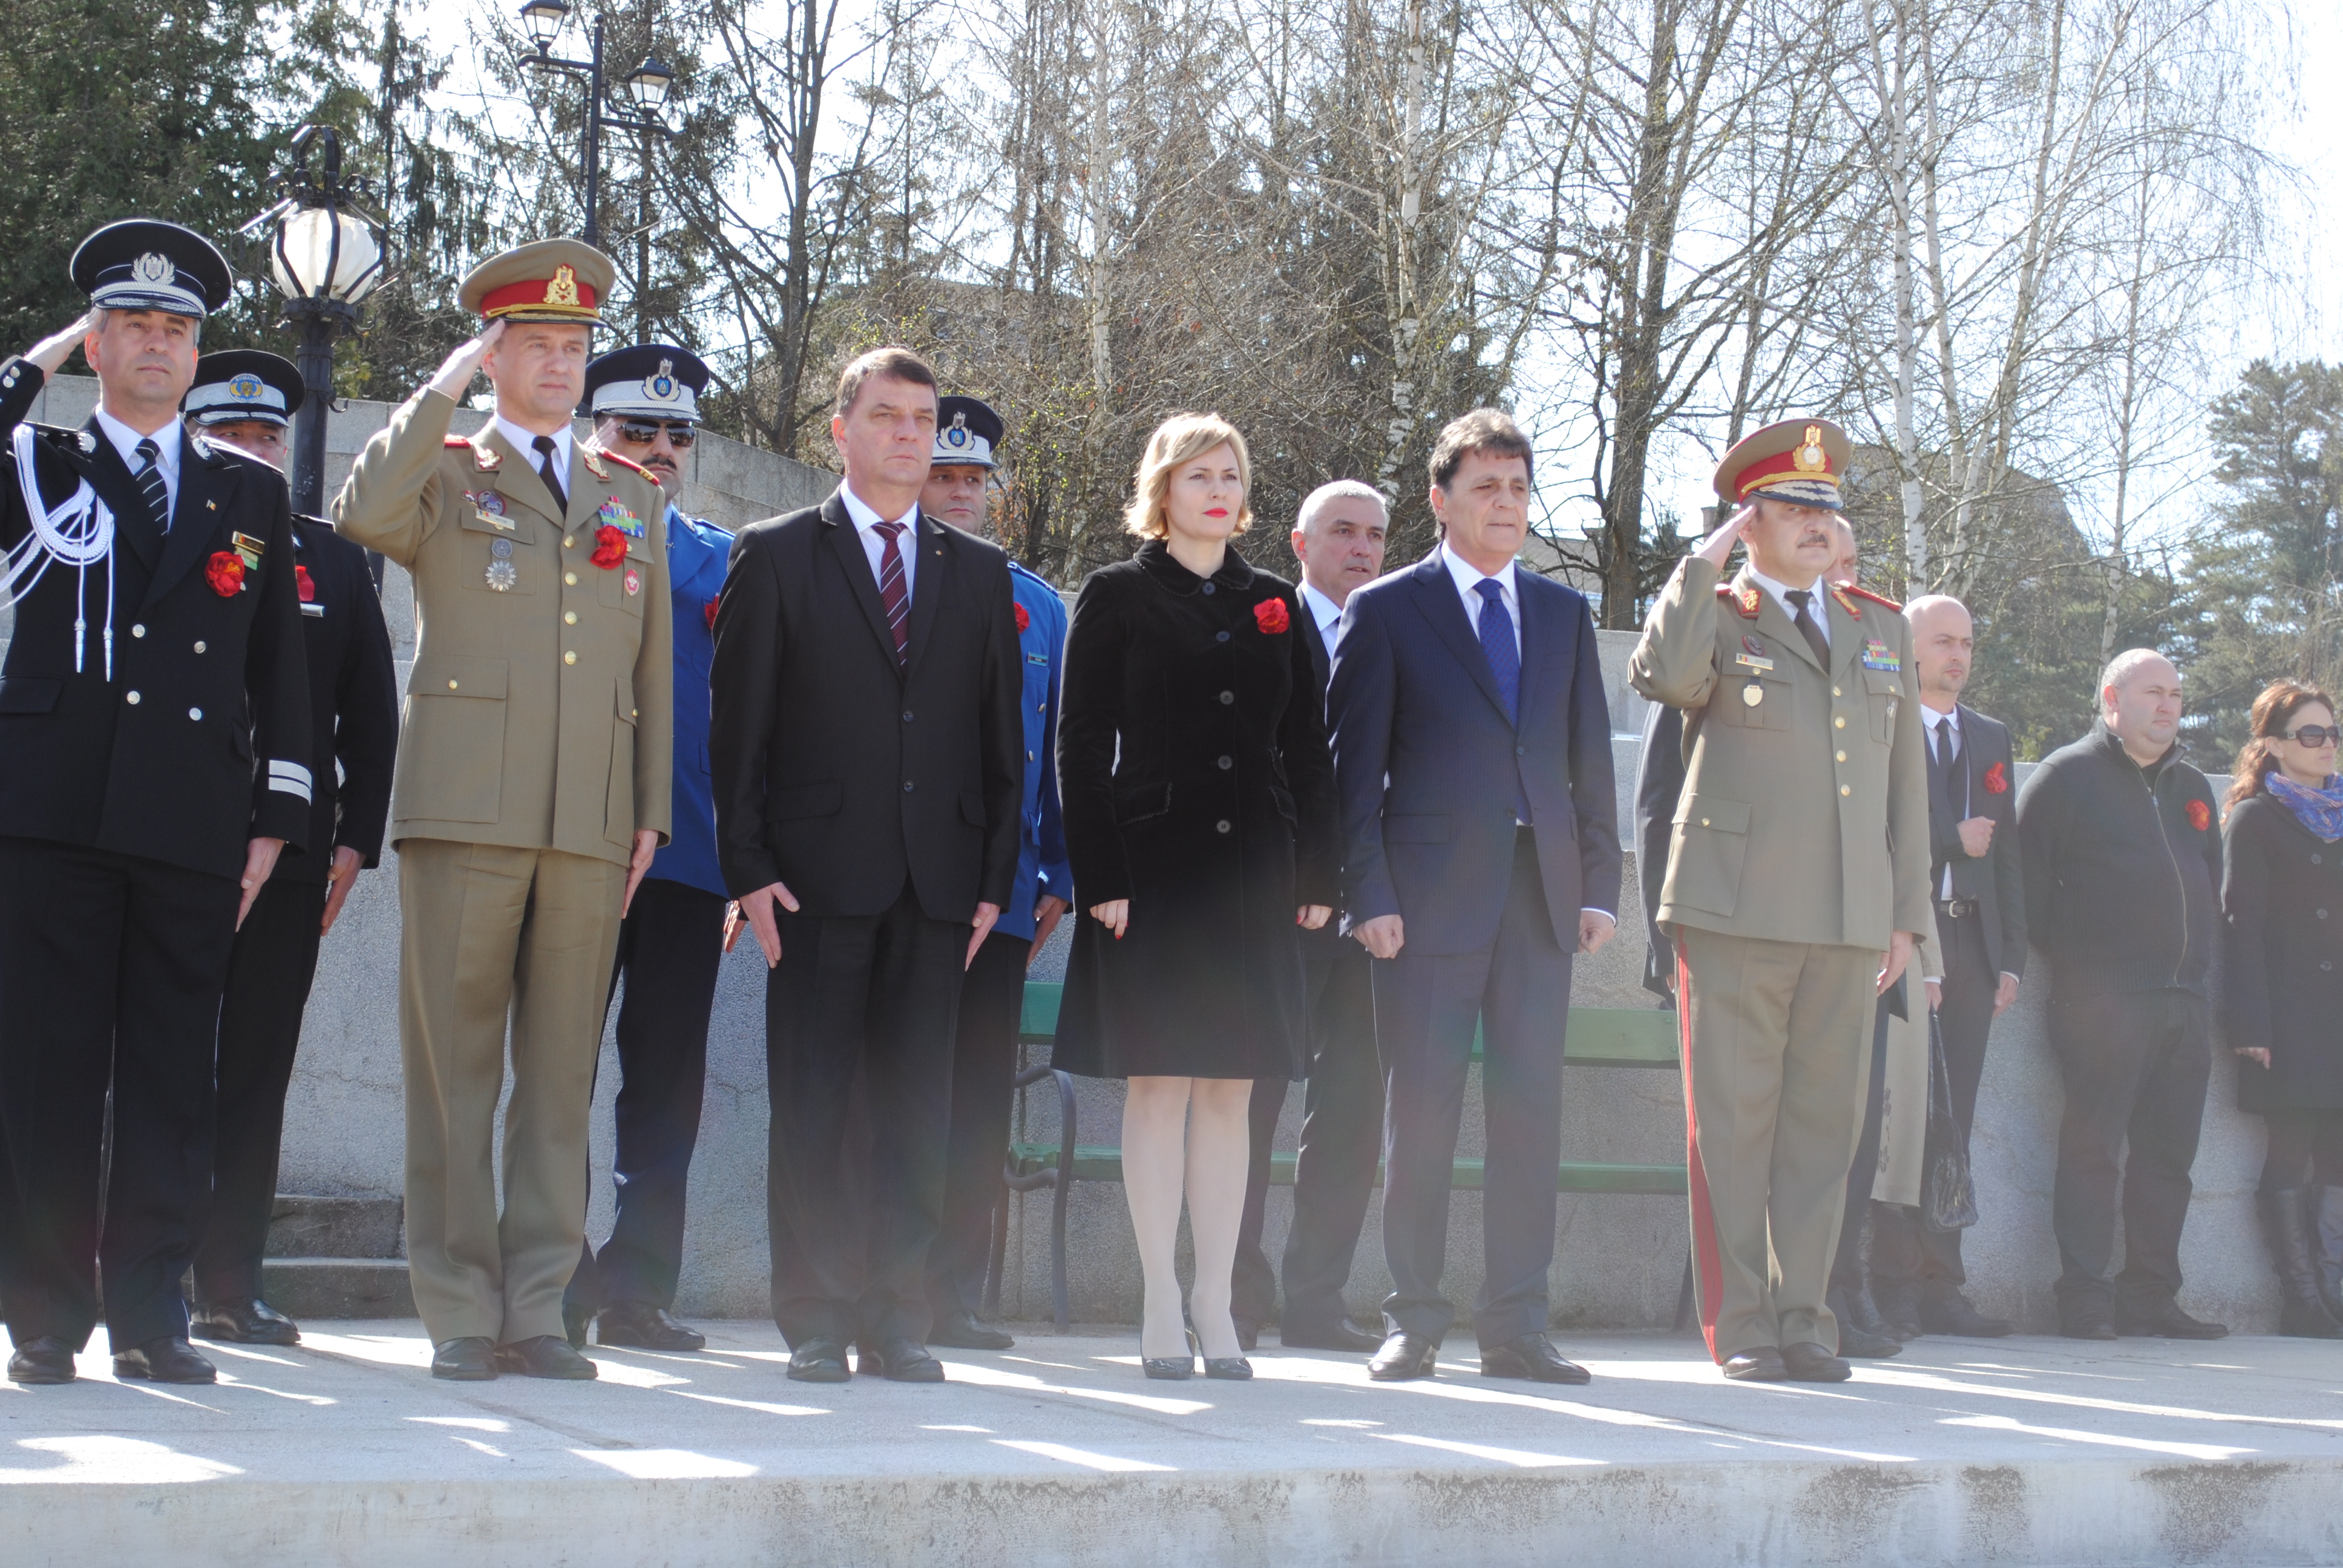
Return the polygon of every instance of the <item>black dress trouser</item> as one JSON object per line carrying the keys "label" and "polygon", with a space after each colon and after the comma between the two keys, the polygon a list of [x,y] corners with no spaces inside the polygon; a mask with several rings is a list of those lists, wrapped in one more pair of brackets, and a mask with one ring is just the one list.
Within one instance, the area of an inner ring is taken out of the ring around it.
{"label": "black dress trouser", "polygon": [[927,1257],[927,1293],[933,1314],[979,1313],[990,1257],[992,1221],[1004,1184],[1003,1171],[1012,1118],[1018,1038],[1031,939],[997,931],[990,933],[961,980],[951,1075],[951,1110],[940,1227]]}
{"label": "black dress trouser", "polygon": [[[2062,1311],[2107,1307],[2118,1301],[2151,1310],[2174,1299],[2182,1282],[2177,1249],[2193,1188],[2190,1171],[2197,1146],[2210,1070],[2209,1012],[2205,1000],[2179,987],[2066,1001],[2053,998],[2049,1038],[2062,1071],[2066,1091],[2053,1197],[2053,1224],[2064,1267],[2056,1292]],[[2122,1226],[2126,1263],[2120,1274],[2108,1281],[2118,1221]]]}
{"label": "black dress trouser", "polygon": [[286,1101],[318,954],[327,888],[324,884],[273,879],[263,887],[234,939],[219,1018],[211,1211],[194,1261],[196,1298],[206,1304],[247,1302],[262,1296],[262,1261],[275,1203]]}
{"label": "black dress trouser", "polygon": [[[1847,1180],[1839,1239],[1833,1261],[1834,1285],[1857,1265],[1861,1249],[1861,1225],[1877,1176],[1884,1128],[1888,1030],[1891,1018],[1887,997],[1882,996],[1876,1004],[1865,1112]],[[1925,988],[1915,973],[1906,983],[1907,1006],[1926,1007]]]}
{"label": "black dress trouser", "polygon": [[[929,919],[909,879],[893,904],[880,915],[822,917],[778,911],[782,960],[769,974],[766,1012],[769,1093],[768,1205],[774,1321],[793,1348],[810,1339],[924,1339],[930,1322],[925,1280],[927,1256],[940,1224],[957,1014],[970,927],[964,921]],[[870,1151],[852,1181],[843,1168],[849,1112],[859,1076],[867,1092]]]}
{"label": "black dress trouser", "polygon": [[617,1304],[674,1305],[682,1256],[689,1168],[695,1151],[704,1101],[709,1028],[721,961],[723,897],[671,879],[646,878],[639,885],[620,930],[612,978],[614,990],[624,981],[615,1037],[621,1082],[616,1100],[613,1172],[618,1208],[611,1235],[597,1255],[588,1239],[565,1296],[565,1308],[586,1314]]}
{"label": "black dress trouser", "polygon": [[1304,1123],[1295,1169],[1292,1221],[1282,1259],[1284,1309],[1277,1313],[1277,1279],[1262,1247],[1273,1137],[1289,1086],[1282,1080],[1257,1080],[1251,1102],[1252,1155],[1232,1281],[1232,1316],[1257,1328],[1275,1316],[1296,1335],[1323,1334],[1337,1325],[1347,1311],[1343,1298],[1380,1161],[1383,1118],[1383,1079],[1376,1047],[1372,960],[1362,944],[1328,928],[1302,935],[1311,1030]]}
{"label": "black dress trouser", "polygon": [[[99,1320],[97,1265],[103,1262],[109,1342],[122,1350],[188,1329],[180,1283],[203,1231],[211,1189],[214,1057],[219,1012],[240,893],[236,879],[86,847],[0,836],[0,1305],[15,1344],[52,1334],[80,1349]],[[100,1165],[109,1086],[113,1089],[113,1151],[100,1226]]]}

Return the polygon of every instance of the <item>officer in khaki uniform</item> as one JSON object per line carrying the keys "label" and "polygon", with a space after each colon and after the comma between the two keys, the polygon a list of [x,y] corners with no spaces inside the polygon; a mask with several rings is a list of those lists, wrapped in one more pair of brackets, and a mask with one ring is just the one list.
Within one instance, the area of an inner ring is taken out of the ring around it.
{"label": "officer in khaki uniform", "polygon": [[[420,640],[406,701],[391,810],[404,918],[400,1017],[407,1101],[407,1237],[416,1302],[435,1345],[434,1376],[475,1381],[504,1372],[590,1379],[595,1368],[565,1341],[560,1302],[582,1247],[592,1077],[622,913],[670,825],[672,690],[669,598],[662,490],[641,467],[570,438],[598,305],[615,275],[606,256],[576,241],[548,239],[491,258],[464,280],[459,297],[488,322],[366,447],[335,507],[339,532],[413,572]],[[479,367],[497,387],[497,417],[474,438],[448,435],[449,419]],[[509,1008],[514,1087],[504,1130],[502,1216],[490,1161]]]}
{"label": "officer in khaki uniform", "polygon": [[[1930,918],[1926,778],[1908,625],[1893,603],[1821,577],[1838,548],[1832,520],[1850,447],[1842,430],[1822,420],[1791,420],[1756,432],[1729,451],[1716,473],[1717,494],[1736,514],[1681,563],[1652,610],[1629,669],[1637,692],[1684,710],[1686,785],[1674,810],[1658,918],[1675,940],[1686,1095],[1694,1272],[1704,1334],[1729,1378],[1835,1382],[1849,1375],[1825,1295],[1865,1098],[1875,997],[1899,978]],[[1736,538],[1749,545],[1750,563],[1728,584],[1718,578]]]}

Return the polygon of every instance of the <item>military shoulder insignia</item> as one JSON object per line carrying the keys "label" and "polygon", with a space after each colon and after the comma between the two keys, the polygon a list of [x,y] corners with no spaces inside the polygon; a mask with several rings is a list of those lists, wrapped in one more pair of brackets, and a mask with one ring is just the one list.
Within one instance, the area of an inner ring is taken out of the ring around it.
{"label": "military shoulder insignia", "polygon": [[607,478],[608,471],[603,466],[603,455],[591,447],[582,446],[578,448],[581,460],[589,472],[598,479]]}
{"label": "military shoulder insignia", "polygon": [[1739,614],[1745,618],[1754,619],[1758,617],[1763,598],[1762,590],[1754,585],[1731,590],[1735,606]]}
{"label": "military shoulder insignia", "polygon": [[469,448],[472,445],[471,437],[450,433],[444,437],[443,444],[444,448]]}
{"label": "military shoulder insignia", "polygon": [[1877,604],[1893,612],[1902,613],[1901,604],[1849,582],[1834,586],[1832,590],[1850,614],[1860,613],[1851,599],[1863,599]]}
{"label": "military shoulder insignia", "polygon": [[647,528],[643,521],[615,497],[610,497],[598,508],[596,515],[598,525],[612,526],[628,538],[640,539],[647,537]]}
{"label": "military shoulder insignia", "polygon": [[662,483],[658,476],[647,468],[615,452],[602,452],[601,456],[605,460],[649,480],[655,485]]}

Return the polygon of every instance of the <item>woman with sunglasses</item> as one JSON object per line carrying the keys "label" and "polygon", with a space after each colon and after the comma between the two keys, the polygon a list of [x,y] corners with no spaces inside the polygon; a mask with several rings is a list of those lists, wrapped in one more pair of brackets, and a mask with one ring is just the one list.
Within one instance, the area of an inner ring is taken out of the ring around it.
{"label": "woman with sunglasses", "polygon": [[2268,1141],[2258,1194],[2261,1218],[2284,1297],[2279,1332],[2298,1337],[2343,1338],[2343,781],[2336,777],[2338,732],[2335,702],[2324,690],[2283,678],[2262,691],[2250,709],[2251,738],[2238,755],[2227,799],[2223,900],[2226,930],[2225,1033],[2239,1063],[2239,1107],[2265,1117]]}

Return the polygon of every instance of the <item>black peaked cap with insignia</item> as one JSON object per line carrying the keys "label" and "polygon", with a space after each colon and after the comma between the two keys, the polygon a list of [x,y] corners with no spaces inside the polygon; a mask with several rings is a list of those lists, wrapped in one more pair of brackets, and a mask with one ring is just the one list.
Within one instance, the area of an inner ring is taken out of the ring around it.
{"label": "black peaked cap with insignia", "polygon": [[285,427],[305,399],[305,389],[297,366],[281,356],[260,349],[234,349],[205,354],[198,360],[195,380],[181,405],[184,414],[202,426],[253,419]]}
{"label": "black peaked cap with insignia", "polygon": [[939,399],[936,435],[930,460],[932,466],[972,466],[992,468],[999,467],[996,452],[1005,435],[1005,422],[990,406],[972,397],[951,395]]}
{"label": "black peaked cap with insignia", "polygon": [[591,418],[608,417],[649,418],[699,423],[698,396],[705,392],[711,377],[707,364],[688,349],[664,343],[620,347],[595,357],[586,367],[584,411]]}
{"label": "black peaked cap with insignia", "polygon": [[124,220],[103,226],[85,239],[69,263],[73,283],[87,294],[94,308],[162,311],[199,319],[226,305],[232,296],[233,276],[220,251],[203,236],[176,224],[144,218]]}

